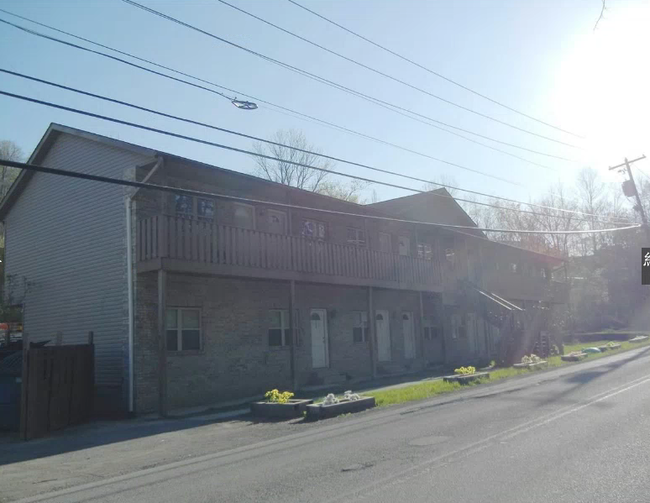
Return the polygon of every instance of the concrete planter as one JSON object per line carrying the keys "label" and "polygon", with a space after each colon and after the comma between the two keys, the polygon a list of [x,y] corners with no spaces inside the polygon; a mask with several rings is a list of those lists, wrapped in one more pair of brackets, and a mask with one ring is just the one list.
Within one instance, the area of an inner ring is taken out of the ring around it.
{"label": "concrete planter", "polygon": [[359,412],[376,406],[375,397],[363,397],[358,400],[342,400],[335,404],[324,405],[322,404],[311,404],[306,407],[308,420],[316,420],[329,418],[338,416],[342,414]]}
{"label": "concrete planter", "polygon": [[290,399],[287,403],[283,403],[263,401],[255,402],[251,404],[251,412],[255,417],[274,418],[292,418],[301,417],[309,404],[313,403],[313,399]]}
{"label": "concrete planter", "polygon": [[588,355],[584,353],[580,353],[582,354],[572,355],[562,355],[561,358],[562,361],[568,361],[572,362],[576,361],[580,361],[586,358]]}
{"label": "concrete planter", "polygon": [[636,343],[637,343],[645,341],[650,337],[647,336],[637,336],[632,339],[631,339],[627,342]]}
{"label": "concrete planter", "polygon": [[532,370],[540,369],[545,368],[549,365],[547,361],[539,361],[541,362],[527,364],[523,363],[514,364],[513,367],[518,369],[525,368]]}
{"label": "concrete planter", "polygon": [[443,382],[456,382],[462,384],[466,384],[477,380],[481,378],[488,378],[490,374],[489,372],[478,372],[473,374],[457,375],[443,377]]}

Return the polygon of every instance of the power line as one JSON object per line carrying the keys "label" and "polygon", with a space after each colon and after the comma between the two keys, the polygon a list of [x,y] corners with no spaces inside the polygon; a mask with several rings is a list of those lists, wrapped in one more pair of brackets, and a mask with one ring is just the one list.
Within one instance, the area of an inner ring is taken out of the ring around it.
{"label": "power line", "polygon": [[302,41],[338,57],[386,78],[455,107],[519,131],[551,141],[571,146],[571,145],[517,126],[459,104],[428,91],[363,63],[357,60],[353,59],[284,28],[230,3],[224,0],[216,0],[221,3],[244,14]]}
{"label": "power line", "polygon": [[[392,108],[398,110],[417,116],[447,127],[515,148],[542,155],[571,162],[576,162],[568,158],[530,149],[513,143],[506,142],[440,121],[401,106],[379,99],[330,80],[307,71],[280,61],[213,34],[173,17],[151,8],[145,6],[131,0],[121,0],[126,3],[132,5],[152,14],[203,34],[260,58],[294,72],[345,92],[364,99],[372,103],[376,104],[380,103]],[[549,139],[551,141],[575,148],[579,147],[557,140]]]}
{"label": "power line", "polygon": [[[197,125],[233,135],[282,147],[339,162],[424,183],[428,183],[449,189],[465,192],[511,203],[520,204],[542,209],[595,217],[599,216],[575,210],[570,210],[532,203],[527,203],[513,199],[493,195],[440,183],[417,177],[357,162],[304,149],[225,128],[199,121],[166,113],[142,106],[64,85],[1,68],[0,72],[37,82],[47,85],[128,107],[191,124]],[[539,215],[543,214],[526,210],[497,206],[486,203],[449,196],[432,192],[431,196],[442,197],[477,205],[487,206],[504,210],[528,213]],[[610,224],[630,223],[591,219],[587,221],[595,221]],[[413,189],[408,189],[418,192],[429,192]]]}
{"label": "power line", "polygon": [[[306,120],[312,121],[347,133],[352,134],[417,155],[507,183],[514,183],[514,182],[448,161],[384,140],[366,134],[268,101],[258,97],[235,90],[152,61],[111,47],[31,19],[10,12],[0,8],[0,11],[38,25],[66,35],[152,65],[196,80],[254,100],[286,112],[292,113]],[[170,76],[113,56],[49,36],[0,19],[4,23],[21,30],[29,34],[108,58],[151,73],[213,93],[231,100],[231,97],[201,85],[188,81]],[[555,171],[555,169],[487,144],[481,142],[414,117],[408,117],[471,142],[539,167]],[[403,116],[402,112],[395,111]]]}
{"label": "power line", "polygon": [[349,33],[399,58],[444,80],[469,92],[502,107],[515,113],[544,125],[557,130],[571,135],[581,139],[585,139],[584,137],[572,132],[551,124],[542,120],[520,111],[501,102],[489,97],[462,84],[414,61],[356,32],[304,6],[293,0],[287,0],[292,4]]}
{"label": "power line", "polygon": [[[281,162],[322,172],[337,175],[362,181],[373,184],[377,184],[418,193],[427,192],[421,190],[393,183],[381,181],[369,178],[297,162],[235,147],[152,127],[82,110],[32,98],[0,90],[0,94],[10,97],[95,118],[169,136],[199,143],[253,156]],[[504,207],[482,202],[474,201],[431,193],[439,197],[445,197],[468,203],[495,208],[503,210],[549,217],[568,219],[560,215],[548,215],[528,210]],[[555,211],[564,211],[574,213],[573,211],[550,207],[546,207]],[[575,221],[584,221],[591,222],[595,220],[577,219]],[[601,222],[616,225],[616,222],[603,221]],[[368,168],[379,170],[379,168]]]}
{"label": "power line", "polygon": [[[565,231],[543,231],[499,229],[483,228],[451,224],[435,223],[395,218],[369,214],[362,214],[304,206],[236,196],[225,194],[178,188],[146,182],[140,182],[53,168],[11,161],[1,161],[6,166],[44,173],[132,187],[156,190],[182,195],[219,198],[255,204],[260,204],[353,217],[410,224],[414,224],[452,229],[480,231],[487,232],[553,235],[558,234],[562,235],[573,234],[589,234],[620,231],[638,228],[639,224],[624,227],[605,229]],[[472,236],[481,239],[487,239],[476,236]]]}

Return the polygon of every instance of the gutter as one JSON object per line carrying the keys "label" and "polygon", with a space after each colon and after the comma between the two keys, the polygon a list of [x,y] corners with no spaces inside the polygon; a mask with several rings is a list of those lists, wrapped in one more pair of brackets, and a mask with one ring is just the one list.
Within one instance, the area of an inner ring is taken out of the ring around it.
{"label": "gutter", "polygon": [[[135,320],[134,305],[133,268],[133,250],[132,227],[132,205],[134,198],[139,190],[137,187],[131,194],[127,195],[125,200],[126,212],[126,235],[127,257],[127,283],[128,315],[128,388],[128,413],[134,413],[134,325]],[[152,168],[142,181],[147,182],[158,170],[163,164],[163,158],[157,155],[155,163]]]}

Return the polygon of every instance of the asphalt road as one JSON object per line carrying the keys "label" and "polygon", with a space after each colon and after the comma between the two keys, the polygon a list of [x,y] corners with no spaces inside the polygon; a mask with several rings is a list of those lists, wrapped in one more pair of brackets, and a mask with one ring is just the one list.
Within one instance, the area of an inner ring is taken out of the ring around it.
{"label": "asphalt road", "polygon": [[28,501],[79,502],[95,501],[110,502],[335,502],[341,501],[416,502],[609,502],[650,502],[650,347],[603,359],[479,387],[437,399],[330,420],[302,432],[188,460],[157,467],[35,498]]}

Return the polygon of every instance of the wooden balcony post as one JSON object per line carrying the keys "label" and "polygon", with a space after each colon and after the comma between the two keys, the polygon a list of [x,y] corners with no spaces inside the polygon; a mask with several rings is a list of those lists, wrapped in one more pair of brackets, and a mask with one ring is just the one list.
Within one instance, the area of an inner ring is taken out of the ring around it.
{"label": "wooden balcony post", "polygon": [[421,354],[422,358],[425,356],[424,337],[424,325],[425,317],[423,303],[423,292],[419,291],[419,313],[420,321],[419,338],[419,342]]}
{"label": "wooden balcony post", "polygon": [[291,371],[292,387],[295,392],[298,388],[297,369],[297,339],[295,308],[295,281],[291,279],[289,283],[290,287],[289,318],[291,338],[290,354],[291,358]]}
{"label": "wooden balcony post", "polygon": [[373,302],[373,287],[369,285],[368,290],[368,332],[370,353],[371,363],[371,369],[372,377],[376,379],[377,373],[376,369],[375,328],[374,304]]}
{"label": "wooden balcony post", "polygon": [[161,269],[158,272],[158,320],[159,342],[159,363],[158,367],[159,389],[159,412],[162,417],[167,417],[167,394],[166,335],[166,286],[167,274],[165,270]]}

